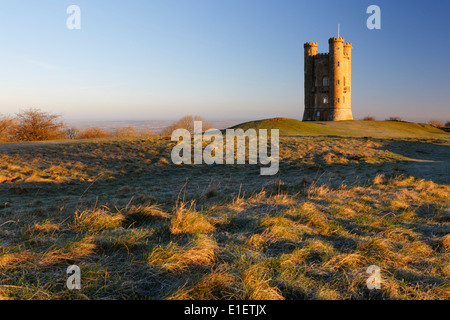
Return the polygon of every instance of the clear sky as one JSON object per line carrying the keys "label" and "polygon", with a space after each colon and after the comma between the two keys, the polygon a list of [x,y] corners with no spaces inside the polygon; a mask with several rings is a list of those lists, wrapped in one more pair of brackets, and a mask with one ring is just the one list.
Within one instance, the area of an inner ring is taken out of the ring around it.
{"label": "clear sky", "polygon": [[[288,117],[301,119],[304,107],[303,83],[303,42],[318,41],[320,52],[328,52],[328,37],[337,36],[337,24],[341,24],[341,36],[353,44],[352,59],[352,108],[356,120],[370,114],[381,120],[394,115],[404,119],[421,121],[437,118],[450,121],[449,91],[450,87],[449,37],[450,1],[319,0],[311,1],[289,0],[132,0],[125,1],[83,0],[0,0],[0,114],[12,114],[30,107],[58,113],[70,120],[140,120],[175,119],[188,114],[196,114],[212,120],[229,119],[258,119],[272,117]],[[381,30],[370,30],[366,27],[367,7],[373,3],[381,8]],[[81,30],[70,30],[66,27],[67,7],[74,4],[81,8]]]}

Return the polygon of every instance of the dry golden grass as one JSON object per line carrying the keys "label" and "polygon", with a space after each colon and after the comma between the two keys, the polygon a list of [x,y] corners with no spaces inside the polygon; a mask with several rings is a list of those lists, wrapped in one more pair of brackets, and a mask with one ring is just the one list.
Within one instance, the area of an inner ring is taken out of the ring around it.
{"label": "dry golden grass", "polygon": [[367,265],[367,260],[365,257],[358,253],[344,253],[335,256],[328,260],[325,265],[333,270],[339,269],[343,268],[343,269],[347,268],[348,269],[358,269],[362,268]]}
{"label": "dry golden grass", "polygon": [[244,295],[244,290],[242,282],[240,278],[230,272],[225,268],[218,268],[210,273],[206,274],[191,286],[183,287],[179,289],[168,297],[166,298],[169,300],[224,300],[243,299]]}
{"label": "dry golden grass", "polygon": [[443,236],[441,240],[442,244],[444,247],[446,251],[450,251],[450,234],[446,234],[448,235]]}
{"label": "dry golden grass", "polygon": [[56,232],[60,231],[60,226],[62,225],[58,223],[54,223],[50,221],[44,221],[40,223],[36,223],[33,225],[29,226],[28,232],[31,234],[51,235],[56,233]]}
{"label": "dry golden grass", "polygon": [[11,253],[8,253],[0,255],[0,270],[5,271],[5,273],[8,269],[13,268],[19,268],[27,264],[31,264],[37,260],[37,255],[33,253],[25,251],[21,252]]}
{"label": "dry golden grass", "polygon": [[90,236],[87,236],[80,240],[81,241],[71,242],[65,244],[59,248],[49,250],[43,254],[40,258],[38,262],[38,266],[42,267],[46,267],[56,265],[63,262],[78,261],[83,258],[93,254],[97,248],[97,245],[95,244],[94,237]]}
{"label": "dry golden grass", "polygon": [[216,258],[217,244],[214,240],[204,235],[199,235],[198,238],[186,245],[181,247],[177,243],[171,242],[165,246],[159,246],[152,250],[152,251],[149,255],[147,260],[150,265],[155,265],[168,272],[179,272],[184,270],[189,267],[207,266],[214,262]]}
{"label": "dry golden grass", "polygon": [[[304,235],[313,233],[313,230],[307,226],[293,221],[287,218],[280,216],[275,217],[266,217],[261,220],[260,225],[267,228],[266,229],[261,236],[264,242],[291,241],[299,241]],[[257,243],[258,239],[256,238],[248,241],[251,243],[256,241]]]}
{"label": "dry golden grass", "polygon": [[[450,224],[449,216],[450,190],[444,168],[448,161],[448,143],[440,140],[398,140],[342,138],[282,138],[280,173],[275,177],[260,177],[258,166],[176,166],[169,163],[172,141],[151,137],[120,140],[79,141],[68,144],[54,144],[3,147],[0,157],[0,205],[0,299],[448,299],[450,270]],[[82,269],[82,291],[69,291],[65,286],[65,269],[74,263]],[[382,290],[370,291],[366,288],[367,269],[371,264],[381,267]]]}
{"label": "dry golden grass", "polygon": [[105,207],[100,209],[90,210],[75,213],[74,217],[73,226],[74,230],[87,231],[98,231],[118,228],[121,224],[124,218],[123,214],[113,214],[109,212]]}
{"label": "dry golden grass", "polygon": [[177,208],[174,218],[171,220],[170,231],[174,234],[186,234],[209,233],[214,231],[214,227],[208,220],[204,215],[189,208],[186,208],[185,204],[181,204],[179,208]]}
{"label": "dry golden grass", "polygon": [[131,207],[131,208],[124,210],[123,214],[124,216],[124,222],[130,227],[134,227],[153,223],[163,221],[168,221],[171,217],[169,214],[161,210],[156,206],[136,206]]}
{"label": "dry golden grass", "polygon": [[254,265],[247,270],[243,272],[242,278],[245,289],[245,300],[285,300],[279,289],[271,284],[270,271],[258,265]]}

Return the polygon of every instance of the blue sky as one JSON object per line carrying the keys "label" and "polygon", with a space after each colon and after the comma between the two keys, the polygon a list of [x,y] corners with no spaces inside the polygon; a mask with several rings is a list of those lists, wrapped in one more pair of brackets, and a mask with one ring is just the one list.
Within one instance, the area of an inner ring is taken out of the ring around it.
{"label": "blue sky", "polygon": [[[328,38],[337,35],[337,24],[341,24],[341,36],[353,44],[352,59],[352,105],[354,117],[358,119],[370,114],[379,119],[396,116],[415,121],[423,121],[435,118],[450,120],[448,93],[450,86],[448,54],[450,47],[448,39],[450,12],[450,1],[378,1],[352,0],[330,1],[268,0],[133,0],[126,1],[73,0],[0,0],[0,114],[12,114],[31,107],[62,114],[67,120],[141,120],[176,119],[187,114],[196,114],[212,120],[243,119],[257,119],[273,117],[287,117],[301,119],[303,112],[303,43],[309,41],[319,42],[319,52],[328,52]],[[371,3],[381,7],[381,30],[370,30],[366,28],[367,8]],[[81,30],[67,30],[67,7],[73,3],[81,8]]]}

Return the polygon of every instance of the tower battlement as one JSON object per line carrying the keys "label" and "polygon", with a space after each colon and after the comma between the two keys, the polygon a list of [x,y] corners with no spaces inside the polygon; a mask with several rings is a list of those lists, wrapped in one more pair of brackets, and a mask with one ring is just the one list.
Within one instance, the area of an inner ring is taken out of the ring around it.
{"label": "tower battlement", "polygon": [[333,42],[344,42],[344,38],[340,37],[333,37],[329,38],[328,42],[330,43]]}
{"label": "tower battlement", "polygon": [[315,46],[316,48],[318,45],[318,43],[314,42],[307,42],[304,44],[304,48],[309,47]]}
{"label": "tower battlement", "polygon": [[307,42],[304,44],[305,52],[304,60],[305,68],[305,109],[303,117],[303,121],[328,121],[353,120],[351,108],[351,43],[345,43],[344,38],[340,37],[333,37],[328,39],[329,45],[329,53],[317,53],[318,46],[316,42]]}

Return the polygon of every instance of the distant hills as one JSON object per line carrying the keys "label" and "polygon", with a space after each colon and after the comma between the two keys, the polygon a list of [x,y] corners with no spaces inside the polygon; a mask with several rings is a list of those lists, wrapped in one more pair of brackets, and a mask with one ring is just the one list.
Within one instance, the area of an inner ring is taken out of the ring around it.
{"label": "distant hills", "polygon": [[[368,121],[364,120],[344,121],[305,122],[294,119],[286,118],[273,118],[254,121],[242,122],[238,120],[223,120],[211,121],[215,129],[240,128],[246,130],[250,128],[259,129],[279,129],[282,136],[331,136],[354,137],[367,137],[400,138],[450,138],[450,134],[442,130],[427,124],[416,123],[403,121]],[[112,131],[118,128],[133,126],[139,131],[153,130],[157,132],[175,122],[171,120],[151,120],[135,121],[131,121],[71,121],[67,122],[68,126],[83,129],[94,127],[103,129],[107,131]]]}
{"label": "distant hills", "polygon": [[[153,130],[158,132],[175,122],[174,120],[144,120],[140,121],[136,120],[110,121],[107,120],[103,121],[67,121],[66,123],[68,127],[73,127],[82,129],[93,128],[100,128],[107,131],[112,131],[118,128],[123,128],[129,126],[136,127],[137,131],[143,132],[141,131]],[[233,126],[242,122],[242,120],[217,120],[212,122],[215,129],[223,129],[228,127]]]}

